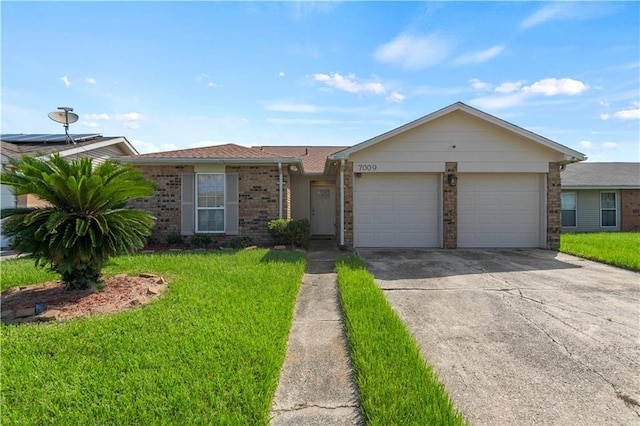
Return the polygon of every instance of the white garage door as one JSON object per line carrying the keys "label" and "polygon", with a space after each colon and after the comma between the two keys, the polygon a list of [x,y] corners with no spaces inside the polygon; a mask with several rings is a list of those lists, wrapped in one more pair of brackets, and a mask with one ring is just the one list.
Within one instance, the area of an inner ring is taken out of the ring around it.
{"label": "white garage door", "polygon": [[363,174],[355,179],[355,201],[354,242],[356,247],[439,247],[438,231],[439,227],[438,176],[433,174],[415,173],[381,173],[379,174]]}
{"label": "white garage door", "polygon": [[460,174],[458,182],[458,247],[540,247],[540,238],[541,174]]}

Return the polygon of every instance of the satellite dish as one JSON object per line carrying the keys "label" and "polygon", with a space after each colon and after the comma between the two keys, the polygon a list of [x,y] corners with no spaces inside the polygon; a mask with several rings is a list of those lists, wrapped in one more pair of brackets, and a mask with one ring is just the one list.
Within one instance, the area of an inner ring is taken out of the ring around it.
{"label": "satellite dish", "polygon": [[69,123],[75,123],[79,118],[78,114],[73,113],[73,107],[58,107],[58,111],[49,112],[48,117],[53,120],[64,125],[65,132],[67,143],[76,143],[73,139],[68,133]]}
{"label": "satellite dish", "polygon": [[76,122],[79,118],[78,114],[72,112],[62,111],[53,111],[48,114],[49,118],[59,123],[66,124],[71,124]]}

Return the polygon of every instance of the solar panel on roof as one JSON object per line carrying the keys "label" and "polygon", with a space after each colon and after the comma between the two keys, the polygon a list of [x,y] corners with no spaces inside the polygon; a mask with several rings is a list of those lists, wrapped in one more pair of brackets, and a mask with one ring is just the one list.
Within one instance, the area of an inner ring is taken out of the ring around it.
{"label": "solar panel on roof", "polygon": [[[0,138],[2,141],[14,143],[61,143],[66,142],[66,136],[63,134],[1,134]],[[77,142],[88,140],[103,136],[100,134],[71,134],[72,139]]]}

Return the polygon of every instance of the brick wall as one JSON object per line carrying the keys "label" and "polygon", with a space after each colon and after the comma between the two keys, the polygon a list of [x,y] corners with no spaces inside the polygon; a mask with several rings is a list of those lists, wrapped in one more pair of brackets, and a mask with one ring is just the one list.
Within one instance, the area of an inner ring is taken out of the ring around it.
{"label": "brick wall", "polygon": [[[354,243],[354,212],[353,187],[354,181],[353,166],[352,162],[345,162],[344,179],[344,188],[345,192],[344,199],[344,245],[347,247],[353,247]],[[340,194],[341,190],[340,185],[340,174],[336,178],[336,195],[336,236],[338,244],[340,244]]]}
{"label": "brick wall", "polygon": [[560,163],[549,162],[549,171],[547,175],[547,233],[546,242],[547,249],[557,250],[560,246],[561,222],[561,188]]}
{"label": "brick wall", "polygon": [[[277,165],[273,166],[226,166],[226,173],[239,173],[239,234],[251,236],[258,244],[267,245],[271,243],[267,228],[269,220],[278,218],[279,210],[279,173]],[[148,243],[157,244],[165,244],[169,235],[181,233],[181,173],[194,173],[193,166],[166,166],[135,166],[143,172],[144,178],[155,182],[154,197],[135,200],[129,204],[133,207],[138,208],[151,212],[157,219]],[[290,218],[290,180],[288,171],[283,170],[284,191],[283,214],[285,218]],[[236,235],[229,236],[222,234],[209,234],[213,245],[224,245]]]}
{"label": "brick wall", "polygon": [[620,193],[621,216],[620,231],[640,231],[640,190],[621,190]]}
{"label": "brick wall", "polygon": [[[240,235],[249,235],[259,244],[266,245],[271,243],[267,228],[270,221],[279,217],[279,173],[277,165],[272,166],[237,166],[227,167],[227,173],[239,173],[239,225]],[[290,191],[290,181],[288,172],[283,169],[285,193],[283,208],[283,216],[286,218],[290,217],[290,204],[285,192]]]}
{"label": "brick wall", "polygon": [[453,173],[457,175],[457,162],[447,162],[445,165],[446,171],[444,175],[443,182],[443,244],[445,249],[453,249],[457,248],[457,186],[451,186],[448,182],[448,175]]}
{"label": "brick wall", "polygon": [[156,218],[156,222],[149,240],[150,243],[166,243],[168,236],[172,234],[179,234],[181,230],[181,174],[193,172],[193,167],[187,166],[134,166],[138,169],[142,170],[144,178],[152,181],[156,184],[153,197],[134,200],[129,204],[133,207],[151,212]]}

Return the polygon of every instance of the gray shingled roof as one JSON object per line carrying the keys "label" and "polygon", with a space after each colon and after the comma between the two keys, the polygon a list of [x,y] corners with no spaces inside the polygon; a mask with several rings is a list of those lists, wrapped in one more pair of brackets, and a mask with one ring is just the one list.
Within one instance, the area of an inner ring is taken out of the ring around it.
{"label": "gray shingled roof", "polygon": [[[36,155],[51,155],[57,153],[63,153],[65,151],[83,147],[84,148],[91,149],[93,145],[107,141],[125,140],[125,138],[120,136],[112,137],[105,137],[99,134],[92,135],[90,138],[78,138],[75,144],[67,144],[64,135],[51,135],[39,134],[35,135],[23,134],[19,135],[15,134],[2,134],[0,137],[0,145],[2,154],[6,157],[20,159],[23,155],[31,156]],[[21,135],[23,139],[17,137]],[[79,135],[71,135],[74,137]]]}
{"label": "gray shingled roof", "polygon": [[627,163],[617,162],[599,163],[581,162],[567,165],[565,170],[561,172],[562,188],[592,188],[601,187],[611,188],[634,187],[640,187],[640,163]]}

